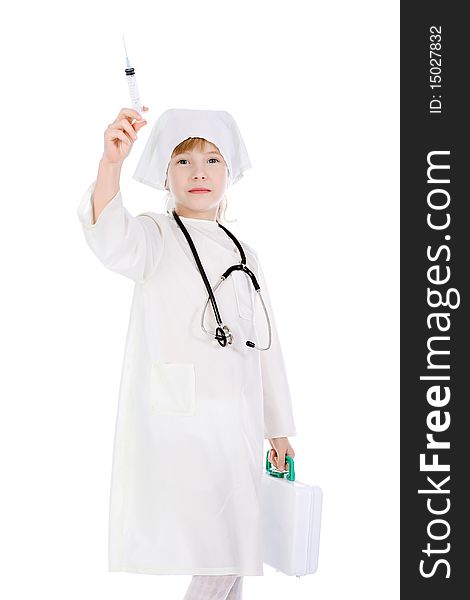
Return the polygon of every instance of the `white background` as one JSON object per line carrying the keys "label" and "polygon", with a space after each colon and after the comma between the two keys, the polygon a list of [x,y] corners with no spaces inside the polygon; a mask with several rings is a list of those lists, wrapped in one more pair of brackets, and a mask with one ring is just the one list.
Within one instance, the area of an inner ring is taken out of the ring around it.
{"label": "white background", "polygon": [[126,207],[134,214],[148,210],[163,212],[163,193],[136,182],[131,176],[149,133],[159,114],[170,107],[229,110],[238,122],[254,167],[227,194],[234,233],[257,248],[267,278],[293,396],[298,435],[293,439],[297,480],[323,487],[324,501],[318,573],[297,579],[265,567],[265,577],[245,577],[245,600],[267,598],[390,600],[399,597],[399,398],[398,394],[399,242],[399,2],[241,1],[179,2],[137,2],[26,3],[9,10],[1,25],[3,80],[2,109],[2,213],[1,234],[2,284],[1,471],[1,595],[12,600],[46,594],[49,599],[182,599],[191,576],[157,576],[107,572],[108,503],[113,439],[121,365],[133,282],[104,268],[86,245],[76,213],[81,197],[96,175],[106,127],[130,101],[124,71],[123,32],[149,119],[122,171],[121,188]]}

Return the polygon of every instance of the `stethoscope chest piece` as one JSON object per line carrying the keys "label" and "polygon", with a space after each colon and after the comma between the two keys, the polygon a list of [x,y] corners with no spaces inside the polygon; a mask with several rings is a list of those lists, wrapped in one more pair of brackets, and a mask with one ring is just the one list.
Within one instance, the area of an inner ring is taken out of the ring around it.
{"label": "stethoscope chest piece", "polygon": [[225,347],[227,344],[232,344],[233,340],[233,336],[228,327],[228,326],[224,325],[223,327],[217,326],[215,334],[215,338],[221,346]]}

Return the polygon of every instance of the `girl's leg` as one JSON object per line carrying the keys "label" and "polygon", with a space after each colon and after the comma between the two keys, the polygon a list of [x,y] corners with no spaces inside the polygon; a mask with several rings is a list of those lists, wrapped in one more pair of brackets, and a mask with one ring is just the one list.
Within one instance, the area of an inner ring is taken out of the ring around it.
{"label": "girl's leg", "polygon": [[229,592],[228,597],[227,595],[227,600],[242,600],[242,598],[243,576],[237,576],[233,585]]}
{"label": "girl's leg", "polygon": [[241,583],[242,576],[232,575],[211,575],[207,576],[203,575],[193,575],[191,582],[187,590],[183,600],[241,600],[242,582]]}

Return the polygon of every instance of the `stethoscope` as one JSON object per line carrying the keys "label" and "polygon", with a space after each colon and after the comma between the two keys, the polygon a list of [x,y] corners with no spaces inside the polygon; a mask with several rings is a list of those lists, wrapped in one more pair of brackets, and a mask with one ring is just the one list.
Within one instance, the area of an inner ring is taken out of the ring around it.
{"label": "stethoscope", "polygon": [[[232,344],[233,336],[228,326],[223,323],[215,298],[214,293],[223,281],[226,280],[231,273],[237,270],[241,271],[249,277],[261,301],[267,321],[269,336],[268,346],[264,347],[257,346],[253,341],[246,341],[247,346],[261,350],[266,350],[270,348],[271,344],[271,325],[267,309],[264,302],[258,282],[255,275],[246,265],[246,255],[240,243],[230,231],[217,221],[218,226],[230,237],[235,244],[241,256],[241,262],[230,267],[221,275],[216,285],[212,289],[207,277],[196,249],[191,237],[174,208],[172,213],[177,223],[181,229],[190,247],[208,293],[208,298],[205,304],[201,319],[201,327],[204,332],[217,340],[220,345],[224,347],[228,344]],[[204,326],[204,321],[205,315],[209,301],[211,302],[217,324],[216,331],[208,331]]]}

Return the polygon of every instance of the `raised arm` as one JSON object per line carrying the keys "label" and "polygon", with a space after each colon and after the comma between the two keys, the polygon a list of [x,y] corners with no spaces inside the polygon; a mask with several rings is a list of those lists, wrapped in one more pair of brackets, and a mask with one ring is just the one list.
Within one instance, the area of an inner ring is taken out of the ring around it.
{"label": "raised arm", "polygon": [[[113,122],[109,124],[104,133],[104,146],[103,155],[100,161],[93,201],[93,225],[105,207],[115,196],[119,190],[120,176],[123,163],[130,153],[137,136],[137,132],[147,123],[139,113],[133,109],[123,108]],[[149,110],[146,106],[143,110]]]}
{"label": "raised arm", "polygon": [[99,164],[97,179],[89,187],[81,201],[77,212],[88,244],[100,261],[109,269],[124,275],[138,282],[144,281],[158,264],[163,250],[163,229],[157,222],[147,217],[135,217],[129,213],[123,205],[120,189],[120,175],[123,162],[128,155],[137,136],[137,131],[146,124],[137,111],[124,107],[104,132],[104,152]]}
{"label": "raised arm", "polygon": [[145,216],[135,217],[124,207],[120,190],[116,194],[104,207],[95,223],[93,221],[93,193],[97,182],[93,182],[86,191],[80,203],[77,213],[87,242],[92,251],[102,263],[107,268],[141,283],[147,279],[157,266],[162,255],[164,243],[164,229],[157,221]]}

